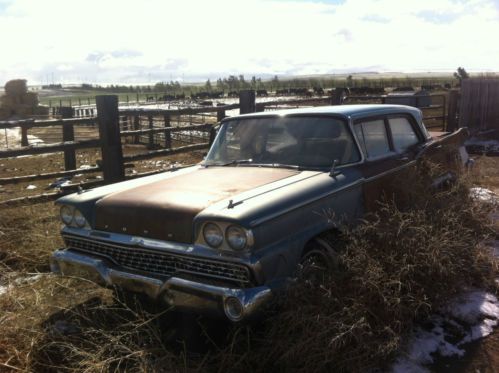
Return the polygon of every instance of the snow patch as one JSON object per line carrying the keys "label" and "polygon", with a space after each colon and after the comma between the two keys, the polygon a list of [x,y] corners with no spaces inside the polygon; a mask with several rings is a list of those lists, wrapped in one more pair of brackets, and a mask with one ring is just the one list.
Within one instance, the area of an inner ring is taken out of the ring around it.
{"label": "snow patch", "polygon": [[[395,361],[391,368],[392,373],[399,373],[412,372],[417,373],[430,372],[425,366],[434,363],[434,356],[463,356],[465,352],[462,346],[471,342],[488,336],[499,323],[499,299],[494,295],[483,290],[471,289],[459,295],[429,319],[430,327],[420,326],[415,328],[410,338],[407,351]],[[490,247],[494,256],[499,257],[499,241],[490,241],[484,244]],[[499,278],[495,281],[499,286]]]}
{"label": "snow patch", "polygon": [[498,204],[499,204],[499,197],[497,194],[490,190],[485,188],[479,187],[472,187],[474,188],[470,188],[470,195],[477,200],[483,202]]}
{"label": "snow patch", "polygon": [[44,276],[49,275],[51,274],[49,273],[40,273],[38,274],[25,276],[16,278],[8,284],[6,285],[0,285],[0,296],[1,296],[7,293],[15,287],[29,284],[33,283],[37,281]]}
{"label": "snow patch", "polygon": [[[0,130],[0,145],[10,148],[21,147],[21,131],[20,127],[11,128]],[[37,137],[32,135],[28,135],[28,141],[29,145],[35,145],[40,144],[45,142]]]}
{"label": "snow patch", "polygon": [[[497,322],[499,318],[499,301],[494,295],[480,290],[473,291],[470,291],[459,296],[444,308],[444,313],[453,318],[464,322],[473,325],[472,330],[479,330],[482,326],[486,329],[490,323],[484,321],[488,318]],[[477,337],[483,337],[489,334],[483,334]],[[470,340],[478,339],[476,337]]]}
{"label": "snow patch", "polygon": [[0,284],[0,296],[6,293],[9,289],[9,287],[7,286],[1,286]]}
{"label": "snow patch", "polygon": [[492,333],[494,327],[499,323],[499,302],[494,295],[478,290],[474,290],[463,294],[441,311],[441,315],[433,315],[429,321],[433,328],[416,327],[410,339],[407,351],[404,356],[399,357],[392,366],[391,373],[416,372],[429,372],[424,366],[433,363],[435,356],[463,356],[466,351],[460,347],[465,344],[484,337]]}

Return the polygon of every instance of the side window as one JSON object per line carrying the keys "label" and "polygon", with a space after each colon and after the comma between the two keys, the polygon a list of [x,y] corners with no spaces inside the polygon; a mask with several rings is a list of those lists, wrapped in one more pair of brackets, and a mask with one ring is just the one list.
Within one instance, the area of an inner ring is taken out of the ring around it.
{"label": "side window", "polygon": [[395,150],[400,151],[404,151],[411,147],[419,142],[418,136],[417,135],[408,119],[404,117],[398,118],[389,118],[389,125],[393,140]]}
{"label": "side window", "polygon": [[385,127],[384,120],[380,119],[356,124],[354,129],[363,149],[368,158],[375,158],[390,153],[390,147]]}

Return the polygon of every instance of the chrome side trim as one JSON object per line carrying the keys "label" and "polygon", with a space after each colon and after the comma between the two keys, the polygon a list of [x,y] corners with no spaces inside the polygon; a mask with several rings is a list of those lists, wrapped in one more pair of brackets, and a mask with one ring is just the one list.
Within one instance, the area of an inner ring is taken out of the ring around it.
{"label": "chrome side trim", "polygon": [[417,163],[417,162],[418,161],[415,160],[405,163],[398,167],[394,168],[391,169],[376,175],[369,178],[364,178],[364,181],[367,182],[373,181],[377,179],[402,170],[408,167]]}

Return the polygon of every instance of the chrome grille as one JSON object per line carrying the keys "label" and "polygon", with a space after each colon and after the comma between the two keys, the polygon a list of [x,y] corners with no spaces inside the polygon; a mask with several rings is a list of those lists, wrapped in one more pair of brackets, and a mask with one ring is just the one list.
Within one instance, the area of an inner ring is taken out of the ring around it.
{"label": "chrome grille", "polygon": [[225,280],[235,281],[241,283],[250,283],[250,276],[248,268],[243,265],[226,262],[205,259],[201,259],[163,252],[154,251],[141,248],[124,246],[101,241],[85,239],[72,236],[64,236],[66,247],[93,254],[97,254],[108,258],[118,265],[128,269],[137,270],[167,276],[171,276],[177,273],[186,273],[205,276]]}

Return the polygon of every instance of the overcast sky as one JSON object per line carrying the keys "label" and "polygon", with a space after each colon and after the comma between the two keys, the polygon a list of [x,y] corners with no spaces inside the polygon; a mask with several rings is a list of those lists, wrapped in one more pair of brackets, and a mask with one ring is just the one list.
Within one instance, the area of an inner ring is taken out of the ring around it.
{"label": "overcast sky", "polygon": [[231,74],[259,75],[288,74],[318,74],[366,71],[453,71],[460,65],[471,71],[499,71],[499,0],[344,0],[324,1],[306,0],[170,0],[119,0],[0,0],[0,85],[13,78],[24,77],[31,83],[152,83],[164,80],[201,81]]}

